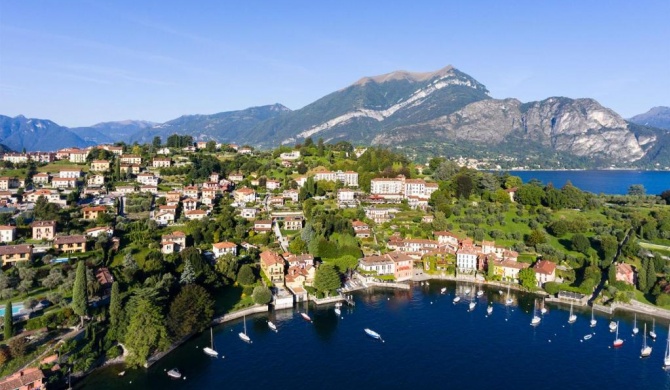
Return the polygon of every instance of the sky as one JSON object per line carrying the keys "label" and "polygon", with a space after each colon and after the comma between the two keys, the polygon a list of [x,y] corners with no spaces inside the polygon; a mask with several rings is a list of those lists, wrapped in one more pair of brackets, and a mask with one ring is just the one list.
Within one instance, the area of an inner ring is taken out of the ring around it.
{"label": "sky", "polygon": [[494,98],[514,97],[526,102],[554,96],[591,97],[627,118],[659,105],[670,106],[670,0],[642,1],[521,1],[275,1],[39,1],[0,1],[0,114],[48,119],[65,126],[85,126],[104,121],[138,119],[162,122],[187,114],[207,114],[277,103],[296,110],[363,77],[399,70],[431,71],[452,65],[486,85]]}

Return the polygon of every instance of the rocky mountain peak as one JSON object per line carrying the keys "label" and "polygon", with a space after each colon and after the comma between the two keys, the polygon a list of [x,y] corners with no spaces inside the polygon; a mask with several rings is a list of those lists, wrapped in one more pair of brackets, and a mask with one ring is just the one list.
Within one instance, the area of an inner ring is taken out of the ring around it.
{"label": "rocky mountain peak", "polygon": [[403,70],[400,70],[380,75],[363,77],[353,84],[361,86],[370,82],[381,83],[399,80],[406,80],[412,82],[423,82],[437,77],[449,75],[454,70],[453,66],[449,65],[441,69],[433,72],[411,72]]}

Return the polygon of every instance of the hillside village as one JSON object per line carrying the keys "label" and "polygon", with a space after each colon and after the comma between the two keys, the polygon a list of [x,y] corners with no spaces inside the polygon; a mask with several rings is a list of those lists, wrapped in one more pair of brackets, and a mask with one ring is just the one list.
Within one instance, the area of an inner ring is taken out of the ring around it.
{"label": "hillside village", "polygon": [[[53,152],[7,153],[2,156],[0,178],[0,306],[5,308],[4,337],[0,346],[0,376],[16,373],[0,382],[0,388],[63,386],[67,370],[83,375],[102,362],[123,355],[127,365],[142,365],[154,353],[187,336],[205,329],[214,317],[255,305],[272,305],[277,309],[308,300],[319,302],[355,289],[412,282],[417,276],[491,282],[552,294],[567,291],[588,299],[599,284],[605,286],[598,298],[601,303],[638,301],[670,307],[670,289],[667,251],[649,249],[645,242],[666,245],[670,242],[670,210],[661,197],[638,195],[610,197],[587,194],[570,185],[560,189],[540,183],[524,183],[516,176],[472,170],[442,158],[433,158],[425,165],[408,160],[405,156],[380,148],[356,148],[346,142],[328,144],[308,138],[303,143],[266,152],[240,145],[193,141],[190,136],[172,135],[164,142],[158,137],[149,145],[100,145],[84,149],[70,148]],[[151,331],[160,335],[148,341],[141,334]]]}

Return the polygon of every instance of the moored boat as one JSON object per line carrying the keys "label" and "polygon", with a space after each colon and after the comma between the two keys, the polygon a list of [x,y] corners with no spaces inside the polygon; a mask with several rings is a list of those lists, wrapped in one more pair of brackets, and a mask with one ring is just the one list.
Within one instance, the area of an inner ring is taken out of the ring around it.
{"label": "moored boat", "polygon": [[652,348],[646,344],[646,324],[645,322],[644,328],[643,343],[640,355],[642,358],[650,356],[652,352]]}
{"label": "moored boat", "polygon": [[618,322],[612,321],[611,321],[609,325],[610,332],[611,330],[612,332],[616,330],[618,326]]}
{"label": "moored boat", "polygon": [[179,379],[183,376],[177,368],[170,369],[172,370],[167,371],[167,375],[172,378],[177,379]]}
{"label": "moored boat", "polygon": [[453,300],[453,302],[454,304],[460,302],[461,298],[458,296],[456,296]]}
{"label": "moored boat", "polygon": [[668,333],[668,337],[666,345],[666,349],[664,359],[664,367],[666,368],[670,368],[670,326],[669,324]]}
{"label": "moored boat", "polygon": [[440,292],[442,293],[440,294],[445,294],[447,290],[447,289],[448,288],[444,287],[442,288],[441,288]]}
{"label": "moored boat", "polygon": [[537,306],[536,302],[534,302],[533,319],[532,317],[531,324],[532,326],[536,326],[540,324],[541,320],[541,317],[537,315],[536,310],[537,312]]}
{"label": "moored boat", "polygon": [[657,335],[655,331],[655,318],[653,318],[652,321],[653,321],[652,325],[652,329],[649,333],[650,338],[653,340],[655,340],[657,337]]}
{"label": "moored boat", "polygon": [[272,330],[276,332],[277,332],[277,327],[273,322],[268,320],[268,327]]}
{"label": "moored boat", "polygon": [[618,333],[618,325],[617,323],[616,330],[616,334],[615,339],[613,343],[614,348],[622,346],[624,342],[623,340],[619,338]]}
{"label": "moored boat", "polygon": [[568,322],[569,323],[571,324],[576,322],[577,318],[577,317],[573,312],[573,307],[572,302],[570,308],[570,313],[569,317]]}
{"label": "moored boat", "polygon": [[246,316],[244,316],[244,331],[239,333],[238,335],[240,339],[248,343],[252,343],[251,339],[250,338],[246,333]]}
{"label": "moored boat", "polygon": [[218,352],[214,349],[213,336],[213,331],[211,327],[210,328],[210,347],[207,347],[203,348],[203,352],[209,356],[214,357],[218,357]]}
{"label": "moored boat", "polygon": [[487,314],[490,315],[492,314],[493,310],[493,306],[491,305],[490,304],[487,308]]}
{"label": "moored boat", "polygon": [[365,328],[364,330],[367,335],[375,339],[383,341],[382,337],[376,332],[368,328]]}
{"label": "moored boat", "polygon": [[597,323],[597,321],[594,316],[594,309],[592,305],[592,314],[590,322],[590,327],[595,327]]}
{"label": "moored boat", "polygon": [[300,313],[303,319],[307,321],[312,322],[312,321],[311,317],[307,314],[303,312]]}
{"label": "moored boat", "polygon": [[334,311],[337,316],[341,316],[341,309],[337,307],[333,309],[335,310]]}
{"label": "moored boat", "polygon": [[633,334],[633,335],[637,335],[639,332],[639,328],[637,327],[636,314],[635,312],[634,317],[634,326],[632,330]]}
{"label": "moored boat", "polygon": [[478,298],[482,297],[484,293],[483,290],[478,290],[476,294],[477,298]]}

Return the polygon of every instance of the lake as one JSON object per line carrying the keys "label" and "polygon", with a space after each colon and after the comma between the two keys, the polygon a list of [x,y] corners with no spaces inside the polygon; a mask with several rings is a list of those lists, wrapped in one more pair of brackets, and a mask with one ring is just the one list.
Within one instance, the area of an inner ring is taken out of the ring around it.
{"label": "lake", "polygon": [[630,186],[634,184],[642,184],[645,188],[647,194],[653,195],[657,195],[666,190],[670,190],[670,171],[644,171],[622,170],[586,170],[582,171],[509,171],[510,175],[520,176],[525,183],[534,178],[539,180],[545,184],[550,183],[559,188],[563,186],[568,180],[575,186],[583,190],[597,194],[601,193],[608,194],[626,194]]}
{"label": "lake", "polygon": [[[297,388],[330,389],[485,388],[556,389],[593,388],[596,383],[612,389],[670,389],[670,373],[662,369],[667,334],[667,323],[656,323],[657,341],[649,341],[654,350],[649,358],[641,359],[642,332],[632,337],[633,316],[620,317],[620,336],[626,343],[619,349],[611,348],[615,335],[608,330],[609,317],[596,314],[598,322],[595,328],[589,328],[590,311],[576,312],[579,320],[571,325],[567,323],[569,307],[548,306],[549,310],[537,327],[530,326],[534,297],[528,294],[514,294],[514,306],[507,307],[497,289],[487,289],[472,313],[468,311],[467,298],[456,304],[451,303],[456,291],[463,293],[464,285],[436,281],[427,286],[417,286],[408,291],[378,289],[354,294],[356,307],[344,308],[341,319],[336,316],[332,306],[308,309],[314,323],[305,322],[295,309],[247,317],[248,333],[254,343],[244,343],[236,335],[244,328],[241,321],[232,322],[214,329],[215,347],[225,358],[211,359],[201,351],[209,342],[209,331],[189,341],[147,370],[131,370],[123,377],[116,376],[123,368],[119,366],[107,367],[84,379],[76,388],[107,389],[185,389],[220,388],[243,389]],[[178,366],[186,380],[170,380],[165,371]],[[385,342],[376,341],[365,334],[363,328],[370,328],[380,333]],[[278,325],[278,334],[269,330],[266,323],[268,316]],[[645,320],[651,328],[651,318],[638,317],[638,325],[641,330]],[[494,307],[493,315],[487,316],[486,307],[490,301]],[[439,294],[442,286],[448,287],[447,294]],[[582,340],[587,333],[593,335],[590,340]]]}

